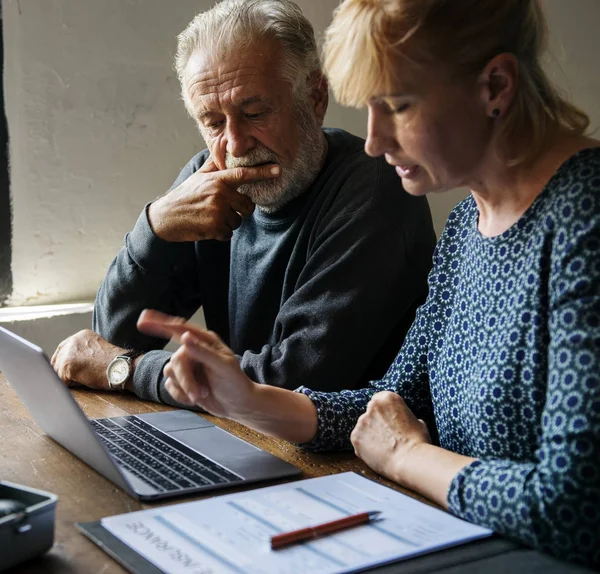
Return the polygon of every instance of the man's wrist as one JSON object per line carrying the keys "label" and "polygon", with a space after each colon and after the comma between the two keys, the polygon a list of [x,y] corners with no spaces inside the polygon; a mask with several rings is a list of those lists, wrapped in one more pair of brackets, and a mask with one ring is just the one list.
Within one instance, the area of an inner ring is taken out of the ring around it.
{"label": "man's wrist", "polygon": [[147,205],[146,211],[146,217],[151,231],[158,237],[160,237],[158,230],[157,223],[161,219],[157,213],[158,208],[157,205],[158,200],[157,200]]}
{"label": "man's wrist", "polygon": [[129,377],[125,385],[124,390],[129,392],[134,393],[134,380],[136,369],[140,361],[145,355],[141,354],[132,359],[131,366],[131,372]]}
{"label": "man's wrist", "polygon": [[115,391],[121,391],[130,390],[129,384],[132,384],[135,368],[137,364],[136,360],[142,355],[141,351],[130,350],[124,349],[120,349],[113,357],[110,361],[105,371],[106,381],[108,385],[108,389]]}

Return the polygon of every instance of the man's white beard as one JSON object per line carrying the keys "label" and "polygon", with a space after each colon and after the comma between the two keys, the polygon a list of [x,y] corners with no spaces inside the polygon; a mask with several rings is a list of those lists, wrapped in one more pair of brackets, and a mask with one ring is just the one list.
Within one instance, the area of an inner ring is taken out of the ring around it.
{"label": "man's white beard", "polygon": [[[297,110],[297,118],[300,128],[298,152],[291,166],[282,168],[280,176],[272,180],[265,180],[240,186],[237,191],[249,197],[260,210],[269,213],[275,212],[303,193],[316,178],[322,166],[326,143],[321,129],[311,112],[305,108]],[[248,167],[266,163],[279,163],[278,155],[259,143],[243,157],[236,157],[226,154],[225,161],[227,168]]]}

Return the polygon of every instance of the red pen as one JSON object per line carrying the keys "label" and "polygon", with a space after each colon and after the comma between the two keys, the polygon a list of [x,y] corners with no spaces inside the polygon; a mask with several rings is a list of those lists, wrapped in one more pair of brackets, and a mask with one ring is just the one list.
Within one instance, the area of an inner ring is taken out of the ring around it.
{"label": "red pen", "polygon": [[275,550],[294,543],[300,542],[336,532],[351,527],[367,523],[377,518],[382,513],[379,511],[369,511],[345,517],[318,525],[275,535],[270,538],[271,549]]}

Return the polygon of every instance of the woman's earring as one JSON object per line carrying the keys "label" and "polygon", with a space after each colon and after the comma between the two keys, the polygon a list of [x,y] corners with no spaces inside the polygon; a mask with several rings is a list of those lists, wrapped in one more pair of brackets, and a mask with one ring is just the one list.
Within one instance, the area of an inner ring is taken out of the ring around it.
{"label": "woman's earring", "polygon": [[495,108],[492,112],[492,117],[495,118],[499,118],[501,113],[500,110],[501,109]]}

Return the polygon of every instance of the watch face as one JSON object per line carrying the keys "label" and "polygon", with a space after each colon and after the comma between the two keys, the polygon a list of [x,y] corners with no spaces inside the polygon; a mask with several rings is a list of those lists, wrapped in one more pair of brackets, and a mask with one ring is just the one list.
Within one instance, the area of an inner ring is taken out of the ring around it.
{"label": "watch face", "polygon": [[125,382],[129,376],[130,368],[129,363],[124,359],[119,358],[114,360],[109,369],[109,380],[112,385],[119,385]]}

